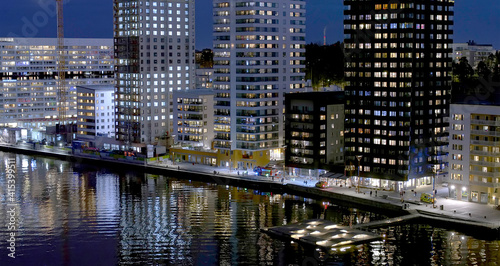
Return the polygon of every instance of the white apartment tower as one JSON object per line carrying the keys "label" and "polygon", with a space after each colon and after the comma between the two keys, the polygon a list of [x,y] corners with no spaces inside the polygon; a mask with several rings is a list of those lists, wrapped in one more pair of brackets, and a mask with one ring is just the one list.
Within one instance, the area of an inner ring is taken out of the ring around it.
{"label": "white apartment tower", "polygon": [[262,154],[264,150],[272,158],[277,158],[284,143],[284,93],[303,91],[304,85],[305,34],[305,1],[301,0],[237,1],[214,0],[214,48],[215,136],[214,147],[221,149],[239,150],[244,154],[251,154],[258,151]]}
{"label": "white apartment tower", "polygon": [[141,1],[125,0],[114,0],[114,32],[116,67],[115,113],[116,139],[124,142],[123,148],[143,147],[147,144],[155,144],[159,138],[172,131],[173,124],[172,95],[173,91],[193,89],[195,85],[195,71],[194,0],[145,0]]}

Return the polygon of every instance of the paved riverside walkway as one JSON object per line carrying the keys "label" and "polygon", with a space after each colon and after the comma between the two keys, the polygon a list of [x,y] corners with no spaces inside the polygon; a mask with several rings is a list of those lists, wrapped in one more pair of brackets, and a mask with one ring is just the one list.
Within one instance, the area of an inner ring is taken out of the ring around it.
{"label": "paved riverside walkway", "polygon": [[[437,195],[437,201],[434,208],[432,204],[426,204],[419,201],[421,193],[431,193],[433,186],[422,186],[415,189],[416,195],[409,189],[404,195],[404,203],[401,202],[400,192],[390,191],[376,190],[368,188],[360,188],[360,194],[355,187],[343,187],[337,186],[320,189],[334,193],[373,201],[377,201],[394,205],[399,206],[403,209],[415,210],[422,214],[435,217],[439,217],[450,220],[458,220],[472,223],[481,224],[486,227],[496,228],[500,228],[500,211],[495,208],[497,206],[447,199],[448,192],[448,188],[440,185],[436,185]],[[215,170],[218,175],[249,180],[261,181],[288,184],[292,184],[305,187],[314,187],[318,180],[316,178],[304,177],[288,177],[283,181],[279,178],[273,179],[269,177],[256,176],[251,171],[246,174],[241,170],[230,170],[227,168],[184,162],[177,162],[173,163],[168,160],[163,162],[151,162],[146,166],[157,168],[167,168],[172,171],[181,171],[203,173],[209,175],[213,175]],[[68,151],[58,148],[49,149],[41,148],[36,151],[49,155],[54,154],[72,156]],[[23,150],[33,150],[32,147],[24,145],[10,145],[0,144],[0,146],[13,148]]]}

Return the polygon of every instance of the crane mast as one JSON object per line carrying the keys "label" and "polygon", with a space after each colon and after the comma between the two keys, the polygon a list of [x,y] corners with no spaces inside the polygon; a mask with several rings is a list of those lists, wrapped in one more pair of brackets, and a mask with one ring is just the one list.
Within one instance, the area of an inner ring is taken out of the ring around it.
{"label": "crane mast", "polygon": [[57,85],[58,93],[58,97],[59,125],[65,125],[67,117],[66,113],[67,103],[67,90],[65,74],[66,74],[66,61],[64,51],[64,31],[63,0],[56,0],[57,10],[57,39],[58,45],[57,52],[58,50],[57,63],[58,80]]}

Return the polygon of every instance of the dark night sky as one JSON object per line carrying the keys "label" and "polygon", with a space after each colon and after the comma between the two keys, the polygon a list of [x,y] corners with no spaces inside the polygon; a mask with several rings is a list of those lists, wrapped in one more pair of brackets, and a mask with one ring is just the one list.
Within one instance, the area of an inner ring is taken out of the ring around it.
{"label": "dark night sky", "polygon": [[[19,1],[2,1],[2,16],[0,16],[0,36],[35,37],[56,37],[55,0],[21,0]],[[455,4],[455,27],[454,42],[465,42],[469,40],[474,40],[478,43],[493,44],[496,49],[500,49],[500,0],[482,0],[478,1],[464,0],[458,0]],[[67,0],[65,7],[65,37],[100,38],[109,38],[113,37],[112,28],[112,0]],[[323,29],[327,27],[327,42],[332,43],[343,39],[343,27],[342,23],[343,11],[342,0],[307,0],[307,33],[306,38],[307,42],[323,42]],[[211,8],[212,0],[196,0],[196,30],[197,38],[196,49],[211,48],[212,18]]]}

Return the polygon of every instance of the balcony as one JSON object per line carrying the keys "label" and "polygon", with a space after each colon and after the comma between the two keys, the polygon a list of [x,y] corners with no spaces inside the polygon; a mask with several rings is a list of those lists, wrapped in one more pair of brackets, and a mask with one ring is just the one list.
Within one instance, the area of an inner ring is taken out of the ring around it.
{"label": "balcony", "polygon": [[305,110],[291,109],[293,110],[289,110],[288,113],[288,114],[292,115],[290,114],[312,114],[313,112],[313,110]]}
{"label": "balcony", "polygon": [[500,187],[500,184],[498,183],[483,182],[475,181],[469,181],[469,184],[472,185],[476,186],[485,187],[495,188]]}
{"label": "balcony", "polygon": [[476,135],[489,136],[493,136],[500,137],[500,131],[492,131],[476,130],[471,130],[471,135]]}
{"label": "balcony", "polygon": [[223,144],[215,143],[214,146],[214,148],[225,149],[230,149],[231,147],[231,145],[229,144]]}
{"label": "balcony", "polygon": [[472,139],[471,144],[487,146],[492,146],[496,147],[500,146],[500,142],[488,141],[473,140]]}
{"label": "balcony", "polygon": [[483,120],[471,119],[470,125],[481,125],[496,126],[500,126],[500,121],[488,120]]}
{"label": "balcony", "polygon": [[287,118],[289,121],[296,122],[314,122],[314,117],[310,115],[301,115],[299,116],[294,118],[293,116],[287,116]]}
{"label": "balcony", "polygon": [[480,166],[495,167],[500,167],[500,162],[493,162],[477,161],[470,161],[470,165]]}
{"label": "balcony", "polygon": [[292,124],[290,127],[291,130],[303,132],[309,132],[314,130],[314,124],[310,123],[306,124],[302,124],[300,125]]}
{"label": "balcony", "polygon": [[472,170],[471,169],[470,174],[473,175],[484,177],[489,177],[496,178],[500,177],[500,171],[490,172],[486,172],[480,171]]}
{"label": "balcony", "polygon": [[470,153],[471,155],[475,155],[490,156],[500,156],[500,152],[493,152],[485,151],[475,150],[471,150]]}

